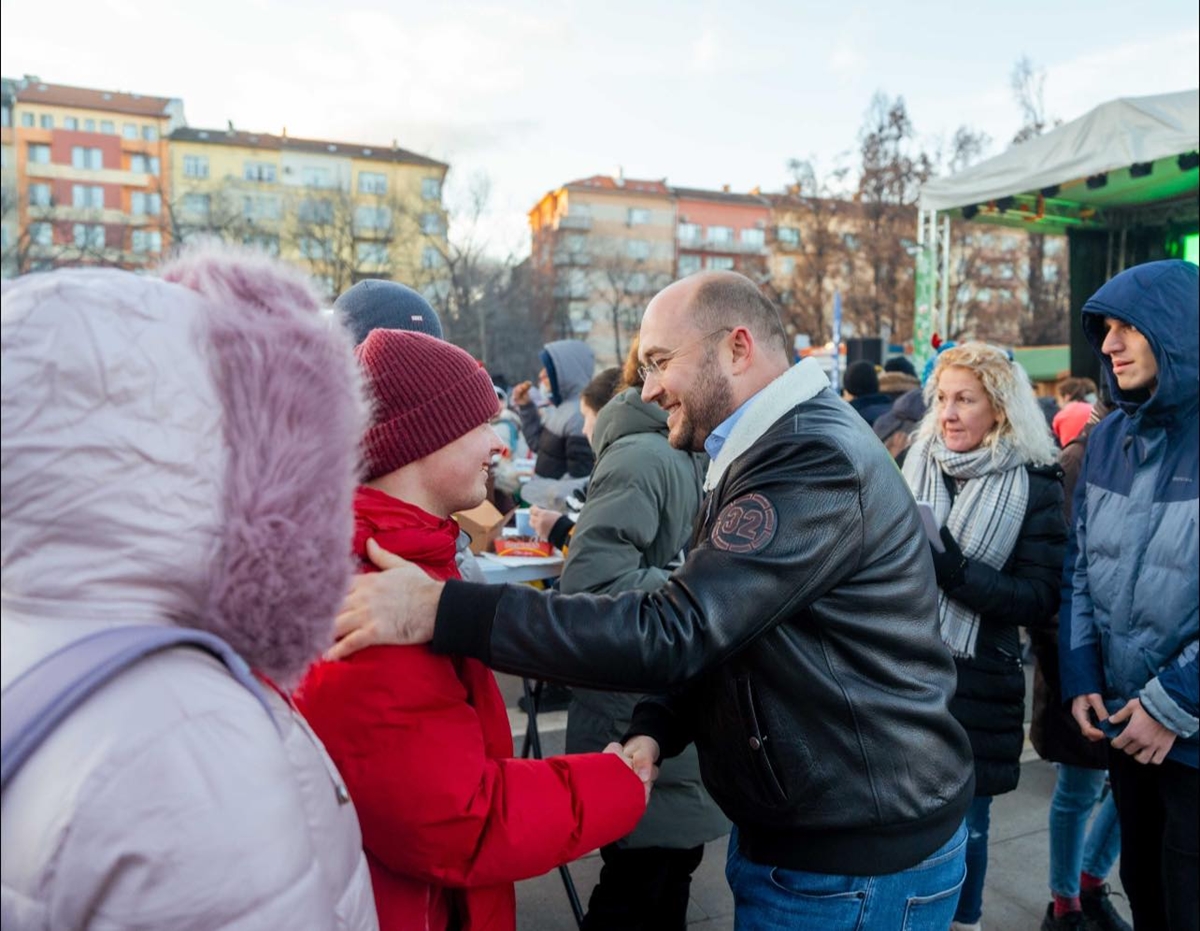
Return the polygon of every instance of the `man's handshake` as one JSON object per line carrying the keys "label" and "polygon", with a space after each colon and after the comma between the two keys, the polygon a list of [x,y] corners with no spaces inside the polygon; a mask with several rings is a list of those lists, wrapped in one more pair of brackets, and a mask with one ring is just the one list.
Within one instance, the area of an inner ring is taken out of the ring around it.
{"label": "man's handshake", "polygon": [[657,762],[659,755],[659,745],[654,739],[647,736],[639,736],[631,739],[623,745],[613,742],[606,746],[603,752],[619,755],[642,781],[648,803],[652,786],[659,773]]}

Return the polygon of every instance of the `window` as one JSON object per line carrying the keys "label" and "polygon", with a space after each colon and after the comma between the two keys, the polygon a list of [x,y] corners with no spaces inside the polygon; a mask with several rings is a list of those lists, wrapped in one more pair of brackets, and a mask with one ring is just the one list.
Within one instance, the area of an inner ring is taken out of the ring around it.
{"label": "window", "polygon": [[852,251],[857,250],[859,245],[859,240],[854,234],[848,233],[844,233],[842,239],[846,248]]}
{"label": "window", "polygon": [[587,237],[580,234],[570,234],[564,238],[564,244],[565,248],[568,253],[577,254],[586,252],[587,244]]}
{"label": "window", "polygon": [[361,171],[358,176],[358,192],[361,194],[386,194],[387,190],[387,176],[381,173]]}
{"label": "window", "polygon": [[389,261],[388,250],[386,244],[373,242],[356,243],[355,251],[357,265],[386,266]]}
{"label": "window", "polygon": [[39,121],[41,129],[54,129],[54,117],[50,114],[42,114]]}
{"label": "window", "polygon": [[148,173],[156,177],[160,175],[160,158],[156,156],[150,156],[147,161]]}
{"label": "window", "polygon": [[28,157],[28,161],[32,164],[50,164],[50,146],[43,144],[29,144],[27,149]]}
{"label": "window", "polygon": [[72,206],[77,209],[104,209],[104,191],[103,186],[75,184],[72,188]]}
{"label": "window", "polygon": [[136,173],[147,173],[147,156],[140,154],[135,154],[130,157],[130,164],[129,171]]}
{"label": "window", "polygon": [[209,177],[209,166],[207,156],[189,155],[185,155],[183,159],[183,173],[185,177],[203,179]]}
{"label": "window", "polygon": [[762,229],[750,228],[740,230],[740,239],[742,244],[751,247],[762,248],[765,243],[765,234]]}
{"label": "window", "polygon": [[327,240],[306,236],[299,239],[299,250],[304,258],[312,260],[318,260],[326,258],[332,254],[332,250]]}
{"label": "window", "polygon": [[254,247],[271,256],[279,256],[279,240],[278,236],[265,234],[255,234],[247,236],[243,239],[244,244]]}
{"label": "window", "polygon": [[106,246],[105,237],[105,227],[101,225],[76,223],[73,227],[73,240],[76,247],[82,249],[90,248],[95,249],[102,249]]}
{"label": "window", "polygon": [[733,242],[733,231],[732,227],[724,226],[709,226],[707,232],[707,239],[710,244],[729,244]]}
{"label": "window", "polygon": [[334,210],[332,201],[325,199],[318,199],[308,198],[301,202],[298,212],[298,217],[301,222],[310,223],[332,223],[334,216]]}
{"label": "window", "polygon": [[182,201],[182,211],[187,215],[193,217],[202,217],[207,219],[211,209],[211,198],[209,194],[194,193],[184,194]]}
{"label": "window", "polygon": [[423,199],[430,200],[439,200],[441,195],[441,179],[437,178],[422,178],[421,195]]}
{"label": "window", "polygon": [[89,132],[95,132],[96,124],[94,119],[85,119],[84,124],[84,131]]}
{"label": "window", "polygon": [[122,128],[122,135],[125,140],[134,140],[138,139],[138,126],[134,123],[124,122]]}
{"label": "window", "polygon": [[422,269],[430,270],[440,268],[443,263],[443,256],[436,248],[429,246],[423,247],[421,258],[421,265]]}
{"label": "window", "polygon": [[786,278],[791,278],[795,270],[795,260],[791,256],[787,256],[780,259],[778,267],[780,276]]}
{"label": "window", "polygon": [[421,232],[428,235],[437,235],[442,233],[442,221],[440,216],[435,213],[422,213],[419,218],[419,227]]}
{"label": "window", "polygon": [[35,245],[44,246],[49,246],[53,245],[53,228],[50,223],[42,222],[37,223],[31,223],[29,226],[29,232],[31,240]]}
{"label": "window", "polygon": [[712,256],[706,259],[705,266],[708,270],[722,271],[723,270],[733,270],[734,266],[734,261],[732,257]]}
{"label": "window", "polygon": [[28,202],[29,206],[47,207],[51,205],[51,188],[49,184],[39,183],[29,184],[28,193]]}
{"label": "window", "polygon": [[138,216],[147,215],[157,215],[161,213],[161,196],[157,193],[134,191],[131,195],[131,213]]}
{"label": "window", "polygon": [[631,226],[642,225],[650,224],[650,210],[645,208],[629,208],[627,214],[627,225]]}
{"label": "window", "polygon": [[63,123],[64,129],[73,131],[78,130],[78,124],[79,126],[78,118],[74,117],[64,117]]}
{"label": "window", "polygon": [[100,131],[102,134],[113,135],[115,134],[115,126],[113,121],[109,120],[102,120],[100,123]]}
{"label": "window", "polygon": [[354,223],[355,229],[368,230],[388,230],[391,225],[391,212],[388,208],[368,205],[362,205],[355,208]]}
{"label": "window", "polygon": [[103,150],[97,147],[73,146],[72,151],[72,167],[79,169],[99,170],[103,168]]}
{"label": "window", "polygon": [[243,197],[243,215],[246,219],[255,220],[278,220],[281,216],[281,203],[278,197],[267,195],[254,195]]}
{"label": "window", "polygon": [[161,232],[156,230],[134,230],[131,235],[131,251],[135,253],[158,253],[162,251],[162,243]]}
{"label": "window", "polygon": [[325,188],[332,186],[332,175],[328,168],[311,166],[302,168],[301,174],[302,184],[309,187]]}
{"label": "window", "polygon": [[791,246],[797,246],[800,242],[800,234],[798,229],[790,227],[777,227],[777,238],[780,244]]}
{"label": "window", "polygon": [[141,134],[144,141],[157,141],[159,136],[157,127],[150,125],[144,125]]}
{"label": "window", "polygon": [[35,126],[35,119],[34,114],[26,112],[21,114],[21,126],[27,128],[31,128]]}
{"label": "window", "polygon": [[681,278],[701,270],[701,258],[697,255],[680,255],[678,263],[678,273]]}
{"label": "window", "polygon": [[276,180],[276,167],[273,163],[248,161],[244,165],[243,176],[245,180],[266,183],[274,183]]}
{"label": "window", "polygon": [[678,223],[677,234],[680,242],[689,243],[699,242],[701,236],[701,228],[699,224],[684,222]]}
{"label": "window", "polygon": [[649,241],[643,240],[629,240],[626,244],[626,251],[629,258],[636,260],[644,260],[649,258],[650,252],[650,245]]}
{"label": "window", "polygon": [[631,294],[643,294],[647,292],[648,288],[648,276],[643,272],[636,272],[630,276],[626,284],[626,293]]}

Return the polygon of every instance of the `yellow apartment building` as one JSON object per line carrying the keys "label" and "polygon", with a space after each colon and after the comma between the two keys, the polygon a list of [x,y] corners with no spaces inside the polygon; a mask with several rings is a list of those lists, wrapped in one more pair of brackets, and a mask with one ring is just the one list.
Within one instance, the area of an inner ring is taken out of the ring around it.
{"label": "yellow apartment building", "polygon": [[248,243],[303,266],[324,288],[330,300],[361,278],[392,278],[409,284],[435,280],[445,252],[447,219],[442,202],[442,188],[449,165],[397,147],[297,138],[285,134],[180,127],[170,137],[172,192],[165,206],[173,236],[182,240],[203,234]]}

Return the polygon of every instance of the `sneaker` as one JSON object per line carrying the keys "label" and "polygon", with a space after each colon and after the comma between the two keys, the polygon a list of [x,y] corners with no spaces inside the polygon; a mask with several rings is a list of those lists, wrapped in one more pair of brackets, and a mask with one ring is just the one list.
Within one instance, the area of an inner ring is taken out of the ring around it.
{"label": "sneaker", "polygon": [[1133,931],[1132,927],[1116,910],[1111,901],[1112,892],[1108,883],[1092,891],[1081,891],[1080,897],[1083,913],[1096,931]]}
{"label": "sneaker", "polygon": [[1040,927],[1042,931],[1091,931],[1091,926],[1081,911],[1070,911],[1057,918],[1054,913],[1054,905],[1052,901],[1047,907],[1046,914]]}

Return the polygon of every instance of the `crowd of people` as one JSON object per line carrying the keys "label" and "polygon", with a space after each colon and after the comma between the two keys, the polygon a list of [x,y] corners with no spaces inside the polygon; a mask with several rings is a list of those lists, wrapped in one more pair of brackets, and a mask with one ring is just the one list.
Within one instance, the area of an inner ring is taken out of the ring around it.
{"label": "crowd of people", "polygon": [[[1137,266],[1114,277],[1082,309],[1101,379],[1065,379],[1047,412],[1009,352],[980,342],[944,343],[921,377],[905,358],[849,366],[839,397],[814,359],[795,362],[777,309],[750,280],[731,272],[697,272],[655,295],[624,365],[596,373],[590,348],[572,339],[545,345],[538,379],[501,393],[473,357],[444,339],[439,318],[420,294],[396,282],[361,281],[337,299],[331,324],[302,274],[262,254],[212,245],[187,250],[152,278],[114,270],[58,270],[3,285],[2,451],[3,927],[382,928],[386,931],[505,931],[518,925],[514,884],[599,848],[602,868],[581,926],[589,931],[681,931],[705,843],[729,834],[726,868],[738,929],[977,929],[987,924],[985,884],[992,799],[1017,787],[1025,738],[1024,631],[1035,663],[1031,742],[1059,770],[1049,814],[1050,870],[1043,929],[1125,929],[1106,882],[1116,862],[1138,931],[1197,929],[1199,348],[1196,267],[1175,260]],[[496,457],[517,444],[517,427],[536,463],[525,493],[534,530],[567,554],[557,586],[488,585],[454,516],[489,497]],[[492,669],[570,687],[565,755],[516,759],[509,721]]]}

